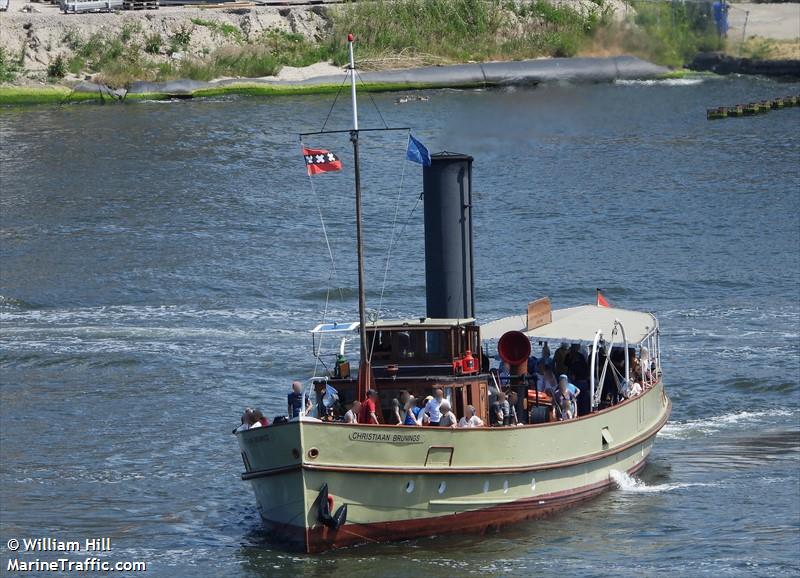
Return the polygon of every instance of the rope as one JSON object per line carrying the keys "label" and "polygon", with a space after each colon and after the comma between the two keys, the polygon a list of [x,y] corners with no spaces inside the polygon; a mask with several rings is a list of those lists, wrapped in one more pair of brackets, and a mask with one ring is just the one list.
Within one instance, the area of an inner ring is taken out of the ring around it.
{"label": "rope", "polygon": [[[319,197],[314,186],[312,175],[308,174],[309,183],[314,197],[325,241],[331,265],[326,292],[326,296],[325,305],[321,322],[325,323],[328,313],[331,289],[331,281],[335,281],[338,286],[337,271],[335,263],[335,259],[326,227]],[[314,352],[315,359],[314,368],[311,377],[315,377],[319,363],[323,363],[320,358],[321,347],[324,334],[320,334],[319,345],[316,352]],[[342,288],[338,287],[339,296],[341,301],[344,302]],[[305,147],[302,137],[300,138],[301,150]]]}
{"label": "rope", "polygon": [[350,72],[348,70],[336,94],[331,107],[329,110],[322,127],[321,132],[324,132],[325,128],[333,110],[345,83],[349,77]]}
{"label": "rope", "polygon": [[379,117],[385,128],[389,128],[373,97],[366,84],[363,80],[360,74],[356,69],[355,73],[358,79],[364,87],[366,92],[370,99]]}
{"label": "rope", "polygon": [[[412,208],[399,234],[397,235],[396,240],[399,240],[402,236],[415,211],[421,201],[423,197],[423,193],[420,193],[415,204]],[[388,261],[392,246],[394,245],[394,243],[390,245],[389,254],[387,254],[387,269],[384,274],[384,287],[386,282],[386,274],[388,270]],[[380,314],[380,308],[382,303],[384,290],[382,286],[379,308],[378,311],[378,317]],[[371,346],[369,358],[371,362],[372,353],[372,349],[374,346],[375,335],[373,335],[373,342]]]}
{"label": "rope", "polygon": [[[385,290],[386,286],[391,255],[396,239],[395,235],[396,227],[403,187],[404,179],[407,163],[403,161],[403,166],[396,200],[395,209],[390,237],[390,241],[385,261],[385,265],[383,278],[377,311],[377,315],[376,320],[380,318]],[[373,338],[371,343],[368,357],[368,361],[371,362],[377,332],[373,332]],[[407,149],[411,134],[409,130],[408,134],[406,148]],[[417,205],[415,204],[412,214]]]}

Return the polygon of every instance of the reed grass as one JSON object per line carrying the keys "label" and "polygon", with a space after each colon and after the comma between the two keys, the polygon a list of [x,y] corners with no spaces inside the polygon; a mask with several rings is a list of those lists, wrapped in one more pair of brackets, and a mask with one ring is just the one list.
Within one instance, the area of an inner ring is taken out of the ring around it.
{"label": "reed grass", "polygon": [[332,59],[339,65],[347,61],[346,40],[347,32],[355,32],[358,38],[360,59],[391,64],[391,60],[418,59],[423,61],[452,62],[522,59],[544,56],[573,56],[598,27],[608,20],[610,13],[601,0],[582,13],[570,6],[551,4],[543,0],[524,2],[497,0],[375,0],[370,2],[348,2],[332,13],[333,31],[329,45]]}

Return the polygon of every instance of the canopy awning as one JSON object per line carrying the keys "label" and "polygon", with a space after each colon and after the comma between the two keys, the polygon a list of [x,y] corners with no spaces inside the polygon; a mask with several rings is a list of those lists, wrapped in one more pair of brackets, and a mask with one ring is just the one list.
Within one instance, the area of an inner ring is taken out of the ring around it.
{"label": "canopy awning", "polygon": [[331,323],[320,324],[310,331],[315,334],[326,333],[347,333],[354,332],[359,326],[359,322],[350,322],[340,323],[335,322]]}
{"label": "canopy awning", "polygon": [[[514,330],[523,332],[531,338],[551,342],[592,342],[598,329],[601,330],[605,339],[610,339],[616,319],[622,323],[629,344],[634,345],[641,343],[657,328],[657,319],[650,313],[614,308],[600,307],[593,305],[580,306],[552,311],[552,322],[526,332],[527,315],[510,316],[490,322],[481,326],[481,337],[486,340],[499,339],[505,332]],[[622,341],[619,331],[616,339]]]}

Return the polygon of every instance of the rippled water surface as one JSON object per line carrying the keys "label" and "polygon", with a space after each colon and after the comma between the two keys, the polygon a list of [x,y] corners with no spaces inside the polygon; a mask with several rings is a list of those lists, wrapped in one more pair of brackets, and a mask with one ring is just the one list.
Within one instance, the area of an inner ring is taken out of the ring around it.
{"label": "rippled water surface", "polygon": [[[547,293],[559,307],[590,302],[597,286],[618,306],[653,310],[662,321],[665,379],[674,403],[672,420],[658,437],[650,466],[636,479],[617,474],[617,489],[571,512],[483,536],[450,536],[348,549],[316,557],[284,553],[269,542],[260,525],[250,487],[239,479],[241,462],[231,430],[243,406],[257,403],[271,415],[281,412],[288,381],[312,372],[308,329],[321,318],[330,272],[314,195],[305,176],[296,132],[319,129],[331,104],[327,96],[1,110],[0,337],[0,549],[5,569],[8,538],[45,535],[69,540],[102,535],[112,539],[111,560],[142,559],[159,576],[281,576],[347,574],[354,576],[553,575],[798,575],[800,548],[800,108],[749,118],[706,122],[704,108],[800,92],[800,86],[734,78],[696,82],[638,83],[500,91],[432,91],[428,102],[394,105],[395,95],[374,95],[388,124],[411,127],[430,148],[474,154],[477,313],[482,321],[522,310],[527,300]],[[422,185],[418,165],[403,166],[405,135],[371,135],[363,137],[369,305],[377,307],[401,174],[398,228],[409,222],[392,257],[383,303],[384,314],[417,316],[425,311],[421,207],[408,219]],[[328,317],[347,321],[356,317],[351,174],[317,176],[314,183],[336,257],[343,301],[334,293]],[[332,149],[351,167],[347,136],[325,136],[307,144]],[[364,96],[362,124],[375,127],[380,121]],[[345,129],[349,111],[338,105],[329,123]]]}

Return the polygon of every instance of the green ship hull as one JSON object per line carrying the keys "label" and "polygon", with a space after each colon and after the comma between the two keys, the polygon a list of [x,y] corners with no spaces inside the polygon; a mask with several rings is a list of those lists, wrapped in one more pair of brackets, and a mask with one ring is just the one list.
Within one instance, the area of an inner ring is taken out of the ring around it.
{"label": "green ship hull", "polygon": [[[252,483],[261,516],[278,537],[310,553],[359,543],[387,541],[454,532],[478,532],[565,509],[613,487],[612,471],[634,473],[643,468],[657,434],[669,417],[671,404],[660,381],[635,398],[575,420],[513,427],[450,428],[342,424],[303,419],[264,428],[250,429],[237,435],[246,471],[241,476]],[[328,488],[330,511],[347,504],[347,521],[337,529],[321,523],[319,513],[322,487]]]}

